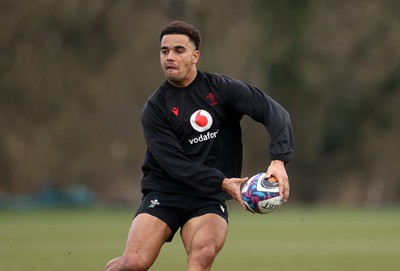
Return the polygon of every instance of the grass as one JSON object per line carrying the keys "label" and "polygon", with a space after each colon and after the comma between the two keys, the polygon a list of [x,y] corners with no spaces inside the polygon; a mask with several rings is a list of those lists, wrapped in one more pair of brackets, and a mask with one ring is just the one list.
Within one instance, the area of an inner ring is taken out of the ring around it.
{"label": "grass", "polygon": [[[311,271],[315,270],[330,271],[358,271],[397,270],[400,263],[400,210],[395,208],[380,209],[296,208],[285,207],[272,214],[266,215],[255,215],[239,210],[230,210],[230,226],[227,240],[224,248],[216,259],[213,270],[224,270],[237,271],[250,270]],[[122,253],[132,216],[134,210],[91,209],[81,210],[0,211],[0,270],[14,271],[27,270],[53,271],[60,270],[86,271],[91,270],[102,270],[108,260]],[[178,233],[173,242],[165,245],[158,259],[151,270],[174,271],[186,269],[186,258]]]}

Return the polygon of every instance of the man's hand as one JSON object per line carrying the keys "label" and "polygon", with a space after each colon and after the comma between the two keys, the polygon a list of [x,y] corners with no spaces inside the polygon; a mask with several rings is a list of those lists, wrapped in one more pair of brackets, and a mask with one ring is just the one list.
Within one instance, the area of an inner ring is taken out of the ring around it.
{"label": "man's hand", "polygon": [[244,208],[242,209],[248,210],[242,201],[241,196],[241,185],[247,181],[249,177],[244,177],[246,178],[225,178],[222,183],[221,188],[224,192],[225,191],[235,200]]}
{"label": "man's hand", "polygon": [[280,195],[283,195],[283,201],[286,202],[288,201],[290,189],[288,177],[285,167],[283,162],[279,160],[272,160],[270,165],[267,170],[266,174],[266,178],[273,176],[278,180],[279,185]]}

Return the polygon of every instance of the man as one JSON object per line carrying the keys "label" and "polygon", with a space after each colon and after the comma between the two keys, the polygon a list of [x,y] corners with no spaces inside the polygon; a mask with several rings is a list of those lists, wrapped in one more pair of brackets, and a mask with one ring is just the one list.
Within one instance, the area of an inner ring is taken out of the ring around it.
{"label": "man", "polygon": [[280,191],[286,203],[289,196],[289,186],[288,177],[284,166],[293,156],[293,138],[289,115],[281,106],[260,90],[240,81],[216,74],[202,72],[197,70],[196,65],[200,57],[200,32],[191,25],[176,20],[164,27],[160,35],[161,48],[160,53],[160,61],[166,80],[161,86],[149,99],[142,112],[142,122],[145,139],[148,147],[142,168],[143,172],[142,186],[143,199],[132,223],[123,255],[109,262],[104,270],[148,270],[156,259],[164,243],[172,240],[178,228],[187,254],[188,271],[210,270],[215,257],[222,248],[226,239],[228,224],[228,215],[225,200],[233,198],[245,209],[241,200],[240,187],[248,178],[240,178],[242,162],[242,150],[240,120],[246,114],[266,127],[271,138],[270,151],[271,162],[267,169],[267,176],[275,176],[279,182]]}

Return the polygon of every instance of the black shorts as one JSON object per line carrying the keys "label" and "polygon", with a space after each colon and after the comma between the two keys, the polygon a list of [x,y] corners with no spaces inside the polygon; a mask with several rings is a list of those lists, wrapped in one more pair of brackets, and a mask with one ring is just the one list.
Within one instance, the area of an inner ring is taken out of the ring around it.
{"label": "black shorts", "polygon": [[156,191],[151,191],[143,197],[142,202],[137,211],[135,217],[141,213],[146,213],[155,216],[167,224],[172,232],[172,233],[167,242],[171,242],[177,230],[183,226],[188,220],[205,214],[212,213],[219,215],[228,222],[228,212],[224,201],[213,199],[204,198],[185,195],[164,193]]}

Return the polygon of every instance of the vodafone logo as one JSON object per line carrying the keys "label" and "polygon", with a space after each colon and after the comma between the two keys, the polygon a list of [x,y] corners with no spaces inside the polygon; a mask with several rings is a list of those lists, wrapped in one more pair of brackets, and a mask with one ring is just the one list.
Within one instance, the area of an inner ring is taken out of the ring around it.
{"label": "vodafone logo", "polygon": [[211,116],[207,111],[203,110],[197,110],[192,114],[190,118],[190,122],[192,126],[195,130],[199,132],[203,132],[207,130],[212,126],[213,120]]}
{"label": "vodafone logo", "polygon": [[[196,131],[200,132],[204,132],[208,130],[212,126],[213,122],[213,118],[212,117],[207,111],[203,110],[198,110],[192,114],[190,118],[190,122],[192,126]],[[214,132],[212,132],[208,131],[207,133],[199,134],[201,135],[196,135],[196,137],[188,139],[188,140],[191,145],[207,141],[216,138],[218,133],[218,129]]]}

